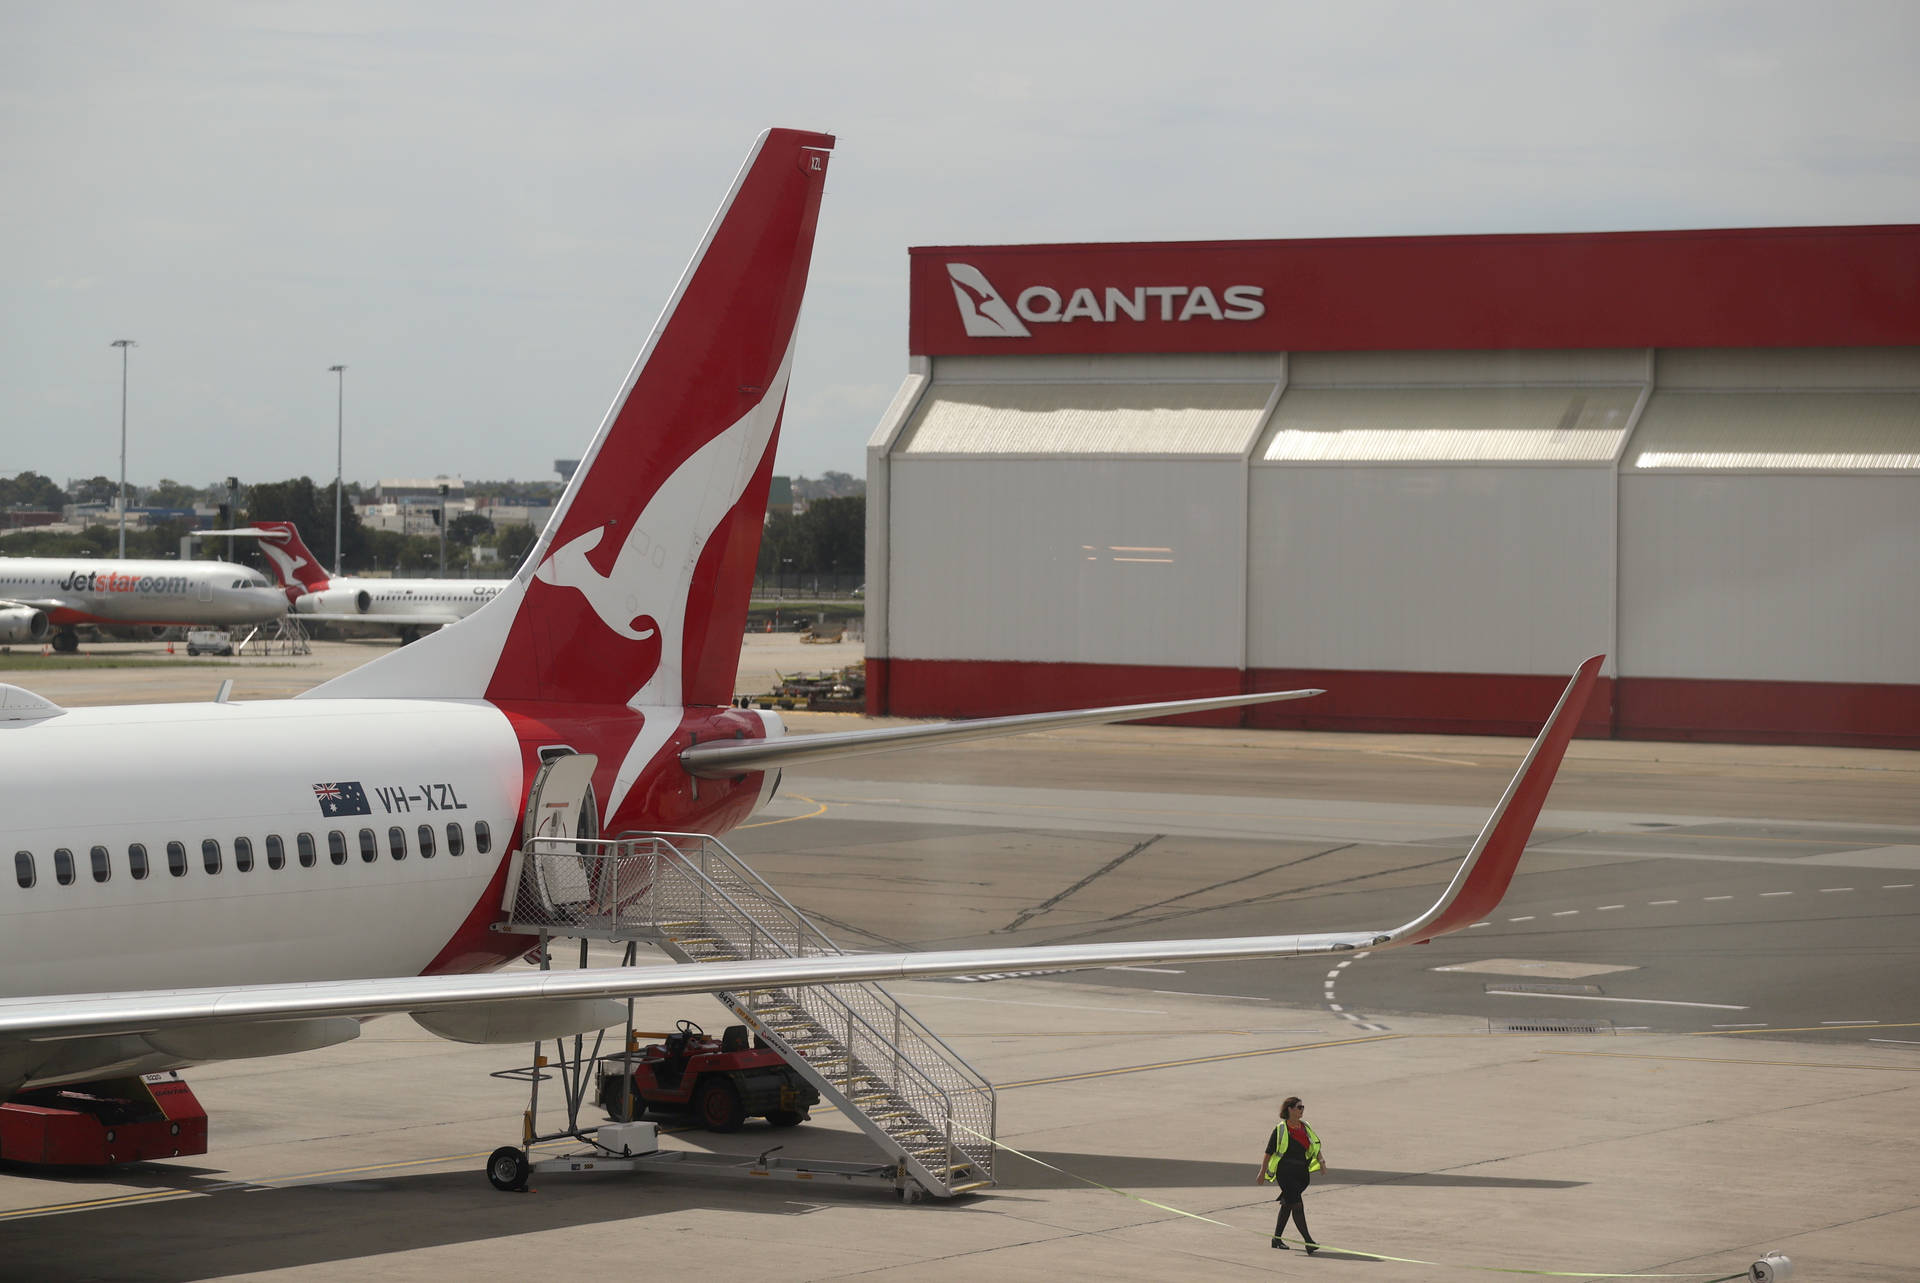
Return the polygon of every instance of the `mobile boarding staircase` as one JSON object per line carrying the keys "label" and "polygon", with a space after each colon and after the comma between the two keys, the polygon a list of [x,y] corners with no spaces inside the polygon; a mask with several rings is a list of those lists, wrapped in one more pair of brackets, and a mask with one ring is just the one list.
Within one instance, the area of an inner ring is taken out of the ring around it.
{"label": "mobile boarding staircase", "polygon": [[[911,1202],[923,1193],[944,1199],[993,1185],[996,1100],[991,1084],[878,983],[844,984],[718,992],[715,996],[873,1141],[889,1160],[885,1168],[870,1168]],[[626,963],[636,961],[635,943],[649,943],[682,963],[841,955],[845,951],[713,836],[644,832],[613,839],[533,838],[524,842],[509,920],[500,930],[541,937],[543,966],[553,937],[579,937],[584,966],[588,939],[627,943]],[[578,1124],[597,1051],[584,1056],[577,1037],[570,1069],[562,1067],[571,1127],[552,1138],[535,1136],[530,1113],[526,1141],[591,1135]],[[837,1166],[851,1183],[867,1183],[848,1165],[771,1160],[764,1154],[740,1174],[790,1176],[804,1167],[806,1180]],[[499,1076],[530,1077],[536,1105],[543,1066],[536,1047],[535,1067]],[[681,1166],[712,1169],[715,1164],[687,1162]]]}

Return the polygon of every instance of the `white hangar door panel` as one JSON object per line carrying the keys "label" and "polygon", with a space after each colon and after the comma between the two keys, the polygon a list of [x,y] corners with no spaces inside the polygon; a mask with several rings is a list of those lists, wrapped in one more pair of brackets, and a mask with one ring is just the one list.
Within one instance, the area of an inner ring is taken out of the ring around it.
{"label": "white hangar door panel", "polygon": [[1253,470],[1250,511],[1249,657],[1252,668],[1527,674],[1561,673],[1609,645],[1613,594],[1611,474],[1609,470],[1481,466],[1263,467]]}
{"label": "white hangar door panel", "polygon": [[896,456],[891,463],[890,652],[891,658],[1240,667],[1244,541],[1244,467],[1238,460],[1203,462],[1085,458],[920,459]]}
{"label": "white hangar door panel", "polygon": [[1787,475],[1679,473],[1623,476],[1621,484],[1621,673],[1634,677],[1911,684],[1920,680],[1920,475]]}

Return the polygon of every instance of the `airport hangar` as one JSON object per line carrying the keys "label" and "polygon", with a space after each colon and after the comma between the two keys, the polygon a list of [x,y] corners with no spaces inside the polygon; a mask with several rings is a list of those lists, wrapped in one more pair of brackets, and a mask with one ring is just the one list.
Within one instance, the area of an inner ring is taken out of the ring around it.
{"label": "airport hangar", "polygon": [[1599,650],[1610,656],[1583,735],[1920,748],[1920,225],[1224,242],[911,248],[910,372],[868,444],[868,711],[903,716],[971,716],[1255,689],[1325,686],[1321,699],[1214,716],[1211,725],[1529,734],[1579,660]]}

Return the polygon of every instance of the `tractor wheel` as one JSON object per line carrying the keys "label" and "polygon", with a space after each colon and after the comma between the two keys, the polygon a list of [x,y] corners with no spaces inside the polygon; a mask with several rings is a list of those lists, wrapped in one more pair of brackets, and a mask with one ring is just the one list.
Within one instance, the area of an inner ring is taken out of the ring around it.
{"label": "tractor wheel", "polygon": [[504,1192],[524,1191],[530,1168],[527,1158],[521,1149],[509,1146],[496,1149],[489,1158],[486,1169],[489,1180],[495,1188]]}
{"label": "tractor wheel", "polygon": [[635,1090],[627,1094],[627,1108],[622,1108],[622,1088],[619,1079],[608,1079],[600,1101],[603,1108],[613,1121],[620,1123],[632,1122],[644,1117],[646,1110],[645,1102]]}
{"label": "tractor wheel", "polygon": [[804,1112],[796,1110],[772,1110],[766,1116],[769,1124],[776,1128],[789,1128],[797,1125],[806,1120],[807,1116]]}
{"label": "tractor wheel", "polygon": [[708,1130],[716,1132],[731,1132],[740,1129],[745,1117],[744,1109],[738,1092],[732,1083],[717,1077],[708,1079],[699,1090],[696,1106],[701,1121]]}

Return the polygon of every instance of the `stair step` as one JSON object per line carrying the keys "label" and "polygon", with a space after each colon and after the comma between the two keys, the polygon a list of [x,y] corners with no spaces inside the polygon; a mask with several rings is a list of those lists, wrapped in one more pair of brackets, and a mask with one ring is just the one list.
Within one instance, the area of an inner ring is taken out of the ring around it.
{"label": "stair step", "polygon": [[953,1195],[968,1193],[991,1187],[995,1183],[990,1180],[982,1180],[952,1187],[947,1191]]}

